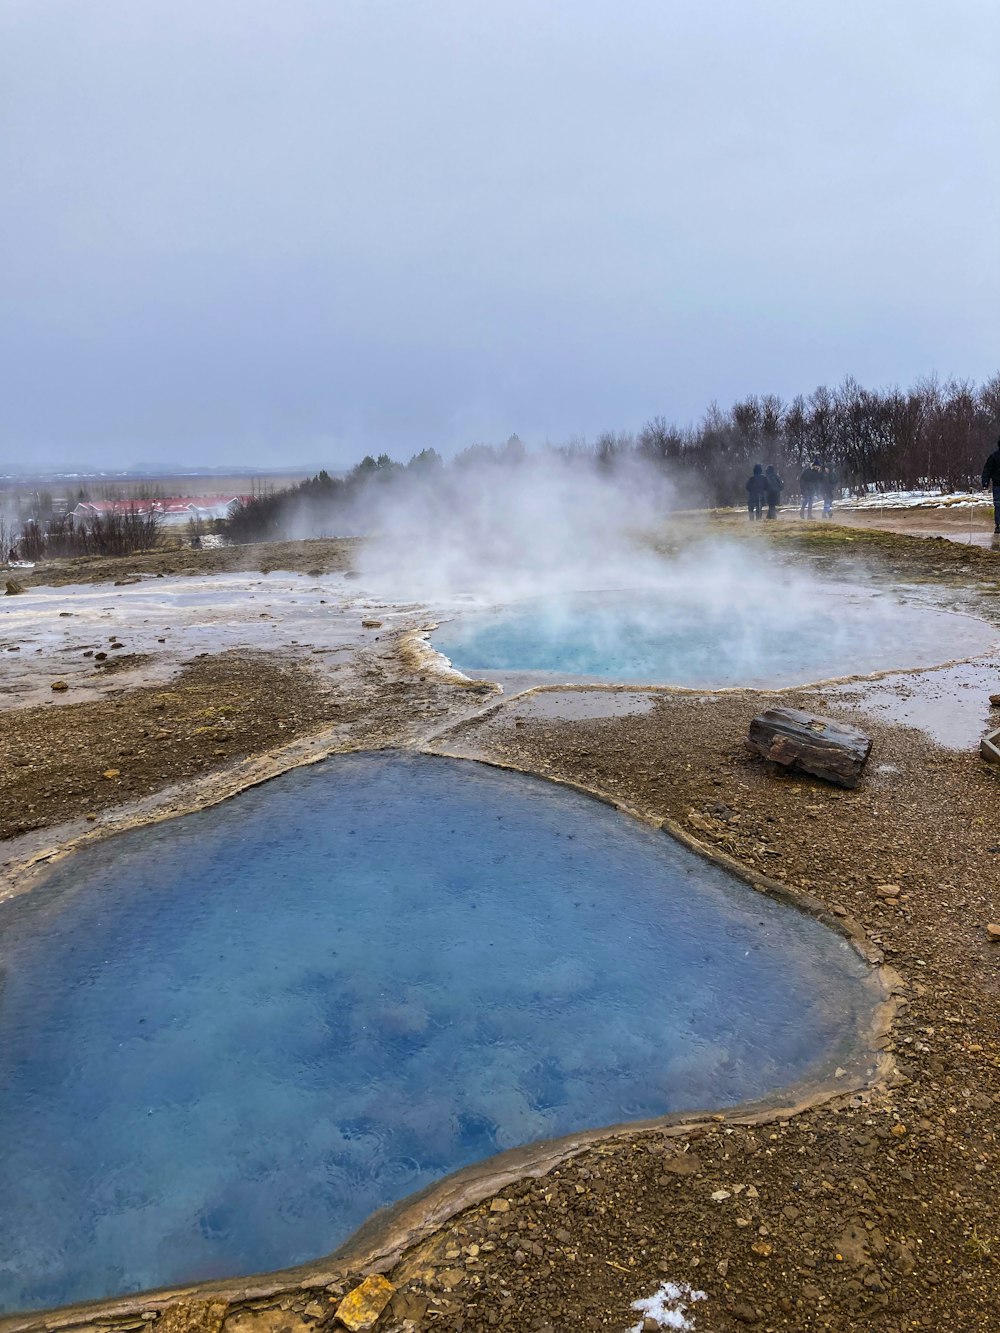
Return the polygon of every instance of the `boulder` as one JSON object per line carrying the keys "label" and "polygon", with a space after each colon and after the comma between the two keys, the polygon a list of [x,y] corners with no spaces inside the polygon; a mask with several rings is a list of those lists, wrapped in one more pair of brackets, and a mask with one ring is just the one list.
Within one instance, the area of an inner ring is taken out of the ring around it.
{"label": "boulder", "polygon": [[791,769],[803,771],[842,787],[852,788],[857,785],[872,748],[872,739],[853,726],[828,718],[819,717],[796,709],[780,707],[768,710],[754,717],[750,725],[748,744],[768,760]]}

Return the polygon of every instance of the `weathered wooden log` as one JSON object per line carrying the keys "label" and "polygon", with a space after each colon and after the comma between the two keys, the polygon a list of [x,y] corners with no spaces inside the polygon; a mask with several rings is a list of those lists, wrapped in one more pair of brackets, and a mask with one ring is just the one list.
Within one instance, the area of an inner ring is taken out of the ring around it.
{"label": "weathered wooden log", "polygon": [[843,787],[852,788],[856,786],[872,749],[872,739],[856,728],[837,721],[789,708],[774,708],[754,717],[750,725],[749,745],[767,759],[786,767],[801,770]]}

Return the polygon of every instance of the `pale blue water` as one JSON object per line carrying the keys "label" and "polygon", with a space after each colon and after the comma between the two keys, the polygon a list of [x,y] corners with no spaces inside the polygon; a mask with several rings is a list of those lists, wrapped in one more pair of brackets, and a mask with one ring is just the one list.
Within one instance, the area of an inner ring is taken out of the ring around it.
{"label": "pale blue water", "polygon": [[500,1149],[586,1127],[756,1097],[842,1059],[867,1003],[862,964],[838,937],[800,914],[764,898],[670,840],[594,801],[548,783],[450,760],[383,754],[345,757],[293,773],[201,814],[124,835],[72,857],[43,888],[0,908],[0,1307],[13,1310],[291,1264],[329,1252],[376,1208]]}
{"label": "pale blue water", "polygon": [[779,578],[739,588],[723,587],[715,598],[710,585],[538,598],[481,611],[467,611],[435,630],[433,644],[466,674],[533,672],[561,679],[606,679],[710,688],[742,685],[775,687],[891,669],[917,668],[986,650],[995,637],[987,625],[970,617],[907,604],[887,594],[835,584],[820,584],[811,599],[786,592]]}

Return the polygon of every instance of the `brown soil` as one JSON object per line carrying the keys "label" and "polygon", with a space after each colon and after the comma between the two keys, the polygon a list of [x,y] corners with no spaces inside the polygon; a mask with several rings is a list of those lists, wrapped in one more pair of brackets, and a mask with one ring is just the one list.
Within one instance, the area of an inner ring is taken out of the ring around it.
{"label": "brown soil", "polygon": [[280,570],[318,575],[351,569],[353,554],[360,542],[353,538],[325,538],[290,542],[259,543],[202,550],[170,545],[124,557],[82,557],[41,562],[32,569],[13,569],[9,576],[23,587],[132,581],[140,576],[201,575],[224,573]]}

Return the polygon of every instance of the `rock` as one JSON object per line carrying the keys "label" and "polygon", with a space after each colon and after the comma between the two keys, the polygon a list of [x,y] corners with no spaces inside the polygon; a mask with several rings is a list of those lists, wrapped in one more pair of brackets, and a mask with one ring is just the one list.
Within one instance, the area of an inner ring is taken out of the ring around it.
{"label": "rock", "polygon": [[312,1301],[304,1307],[304,1314],[315,1319],[321,1319],[328,1311],[329,1307],[318,1301]]}
{"label": "rock", "polygon": [[224,1333],[312,1333],[316,1326],[307,1319],[291,1311],[279,1308],[261,1309],[251,1306],[235,1312],[227,1318],[224,1328]]}
{"label": "rock", "polygon": [[771,1256],[774,1248],[771,1242],[762,1240],[754,1243],[751,1246],[752,1252],[761,1258],[767,1258]]}
{"label": "rock", "polygon": [[747,1302],[738,1302],[733,1307],[732,1312],[734,1317],[740,1322],[748,1325],[752,1325],[759,1322],[759,1316],[755,1308]]}
{"label": "rock", "polygon": [[987,935],[993,940],[1000,941],[1000,924],[996,923],[990,923],[986,925]]}
{"label": "rock", "polygon": [[1000,707],[1000,693],[996,693],[989,696],[989,702],[992,707]]}
{"label": "rock", "polygon": [[15,580],[9,579],[6,580],[5,593],[7,596],[22,594],[24,590],[22,586]]}
{"label": "rock", "polygon": [[710,1197],[713,1202],[723,1202],[731,1197],[731,1191],[720,1189],[713,1192]]}
{"label": "rock", "polygon": [[901,1138],[907,1134],[907,1129],[905,1125],[901,1123],[896,1123],[891,1127],[890,1132],[894,1137]]}
{"label": "rock", "polygon": [[50,687],[52,691],[60,692],[67,691],[69,687],[67,682],[63,680],[53,681]]}
{"label": "rock", "polygon": [[166,1307],[155,1324],[158,1333],[220,1333],[228,1308],[226,1302],[202,1300],[203,1301],[182,1301]]}
{"label": "rock", "polygon": [[107,659],[107,653],[103,651],[94,653],[95,660],[100,661]]}
{"label": "rock", "polygon": [[857,728],[791,708],[772,708],[752,718],[747,744],[766,759],[791,769],[804,771],[840,786],[852,788],[857,785],[872,748],[872,740]]}
{"label": "rock", "polygon": [[374,1327],[394,1293],[394,1287],[384,1276],[377,1274],[368,1277],[342,1300],[337,1308],[336,1317],[352,1333],[364,1333]]}
{"label": "rock", "polygon": [[876,886],[875,891],[879,896],[887,899],[891,899],[899,896],[901,892],[901,886],[896,884],[883,884]]}
{"label": "rock", "polygon": [[508,1212],[510,1208],[510,1204],[508,1200],[498,1196],[491,1201],[490,1208],[490,1213],[504,1213]]}
{"label": "rock", "polygon": [[665,1158],[661,1164],[661,1169],[666,1173],[681,1176],[693,1175],[699,1173],[702,1167],[701,1159],[695,1153],[681,1153],[674,1156]]}
{"label": "rock", "polygon": [[363,628],[370,629],[377,629],[382,627],[383,622],[376,619],[363,619],[361,623]]}
{"label": "rock", "polygon": [[115,768],[109,768],[102,773],[103,778],[110,780],[114,779],[120,776],[120,770]]}

